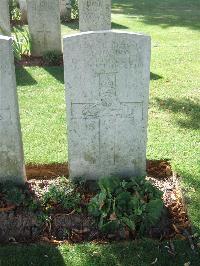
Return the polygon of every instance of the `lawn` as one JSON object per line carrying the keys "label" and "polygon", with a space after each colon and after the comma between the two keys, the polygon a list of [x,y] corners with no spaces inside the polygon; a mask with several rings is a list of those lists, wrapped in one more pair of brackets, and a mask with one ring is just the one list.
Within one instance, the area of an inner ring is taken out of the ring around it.
{"label": "lawn", "polygon": [[[152,36],[152,50],[149,119],[148,136],[148,146],[147,155],[148,159],[169,159],[175,172],[176,170],[182,178],[182,186],[185,193],[189,214],[195,231],[200,235],[200,213],[199,209],[200,195],[200,162],[199,133],[200,118],[199,91],[200,77],[199,73],[200,67],[198,59],[200,52],[200,2],[196,0],[150,0],[137,1],[133,0],[113,0],[112,27],[125,30],[145,33]],[[40,164],[58,162],[65,162],[67,158],[67,131],[65,123],[66,116],[65,109],[63,67],[51,67],[45,68],[31,67],[16,69],[22,128],[26,163]],[[167,252],[167,242],[158,249],[159,243],[145,240],[139,242],[105,245],[86,244],[82,245],[63,245],[59,248],[35,245],[26,247],[4,247],[0,249],[0,265],[110,265],[149,265],[153,262],[157,265],[182,265],[190,261],[192,265],[197,265],[200,260],[197,254],[192,252],[188,243],[179,241],[174,244],[178,255],[174,257]],[[62,35],[77,29],[77,23],[62,25]]]}

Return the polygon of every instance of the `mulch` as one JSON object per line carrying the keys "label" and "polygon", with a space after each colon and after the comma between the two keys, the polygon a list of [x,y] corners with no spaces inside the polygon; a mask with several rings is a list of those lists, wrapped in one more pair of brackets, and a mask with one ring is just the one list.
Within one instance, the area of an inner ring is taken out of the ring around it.
{"label": "mulch", "polygon": [[[34,214],[29,212],[25,209],[21,209],[14,206],[5,206],[0,209],[0,242],[26,242],[43,241],[55,244],[64,241],[68,241],[74,243],[86,241],[103,241],[120,240],[124,239],[129,240],[134,239],[135,235],[107,235],[106,238],[98,230],[95,220],[86,213],[77,214],[76,212],[66,213],[58,209],[51,215],[51,219],[42,224],[38,220]],[[191,239],[191,227],[179,182],[180,180],[176,173],[173,173],[169,162],[164,160],[152,160],[147,162],[147,179],[156,187],[163,192],[163,201],[168,213],[161,218],[158,225],[152,227],[149,233],[149,237],[156,238],[161,240],[166,239]],[[57,177],[62,176],[68,177],[68,166],[66,162],[62,164],[38,165],[26,165],[27,179],[27,184],[36,195],[41,189],[47,189],[50,184],[57,182]],[[82,199],[86,204],[94,194],[87,191],[82,193]],[[1,202],[1,194],[0,196],[0,204]]]}
{"label": "mulch", "polygon": [[19,60],[15,60],[15,64],[16,66],[27,67],[33,66],[44,67],[59,66],[63,66],[63,60],[62,55],[58,63],[56,64],[49,65],[44,59],[42,56],[35,56],[27,55],[23,55],[21,59]]}

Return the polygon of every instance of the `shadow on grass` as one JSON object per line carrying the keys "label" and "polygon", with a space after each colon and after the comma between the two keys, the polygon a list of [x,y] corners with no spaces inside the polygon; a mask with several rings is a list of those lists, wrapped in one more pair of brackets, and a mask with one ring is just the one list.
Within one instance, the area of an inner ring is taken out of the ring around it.
{"label": "shadow on grass", "polygon": [[160,109],[167,110],[171,112],[176,114],[181,113],[186,116],[184,117],[186,118],[175,118],[176,123],[182,128],[198,130],[200,127],[200,104],[197,103],[191,100],[186,98],[184,99],[176,100],[172,98],[169,98],[165,100],[156,97],[156,101]]}
{"label": "shadow on grass", "polygon": [[169,242],[161,242],[145,239],[140,241],[136,240],[131,242],[99,244],[78,244],[74,245],[64,244],[59,247],[37,244],[32,244],[28,246],[22,245],[5,246],[0,248],[0,261],[2,266],[8,266],[12,265],[19,266],[33,265],[42,266],[46,265],[51,266],[59,265],[60,266],[68,265],[75,266],[97,266],[108,265],[112,266],[117,265],[131,265],[138,266],[155,264],[154,261],[158,265],[184,265],[185,262],[190,261],[190,265],[198,265],[199,259],[199,253],[192,251],[187,241],[173,241],[174,249],[176,253],[176,257],[169,253],[170,246],[168,250]]}
{"label": "shadow on grass", "polygon": [[66,265],[63,257],[59,250],[55,246],[47,245],[36,244],[26,245],[18,245],[14,244],[16,245],[8,245],[0,247],[0,265],[9,266],[13,265],[18,266],[35,265],[39,266],[50,265],[55,265],[64,266]]}
{"label": "shadow on grass", "polygon": [[20,86],[28,86],[37,84],[37,82],[26,69],[27,68],[21,67],[16,67],[16,77],[17,85]]}
{"label": "shadow on grass", "polygon": [[58,81],[63,84],[64,84],[64,68],[59,66],[54,66],[56,67],[43,67],[43,69],[56,79]]}
{"label": "shadow on grass", "polygon": [[66,26],[71,29],[76,30],[80,29],[79,28],[79,21],[77,20],[73,20],[70,22],[62,22],[61,25]]}
{"label": "shadow on grass", "polygon": [[163,78],[164,77],[151,72],[150,75],[150,79],[153,80],[158,80]]}
{"label": "shadow on grass", "polygon": [[125,14],[131,16],[139,17],[140,21],[146,24],[153,25],[159,25],[165,28],[175,26],[184,27],[188,27],[192,29],[199,30],[200,28],[200,19],[199,21],[200,13],[200,2],[195,0],[167,0],[163,1],[157,0],[150,0],[152,1],[146,0],[142,1],[132,0],[120,1],[122,0],[113,0],[113,7],[112,12],[115,14]]}
{"label": "shadow on grass", "polygon": [[128,27],[120,24],[118,24],[114,22],[112,22],[112,29],[128,29]]}

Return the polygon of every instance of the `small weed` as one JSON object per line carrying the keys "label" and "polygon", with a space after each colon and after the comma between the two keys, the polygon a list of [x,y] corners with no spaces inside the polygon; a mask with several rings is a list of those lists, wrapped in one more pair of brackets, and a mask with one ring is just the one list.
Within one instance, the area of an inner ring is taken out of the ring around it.
{"label": "small weed", "polygon": [[58,183],[53,184],[49,186],[48,190],[44,192],[42,196],[42,200],[43,206],[47,206],[47,209],[51,209],[57,207],[59,207],[70,212],[74,210],[77,211],[79,210],[79,206],[81,199],[80,194],[77,192],[74,184],[66,178],[62,177],[60,179]]}

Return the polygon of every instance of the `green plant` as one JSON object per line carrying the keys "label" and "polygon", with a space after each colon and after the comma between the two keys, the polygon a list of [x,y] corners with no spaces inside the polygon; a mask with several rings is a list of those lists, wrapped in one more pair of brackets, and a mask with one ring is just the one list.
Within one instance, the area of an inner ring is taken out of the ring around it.
{"label": "green plant", "polygon": [[114,232],[118,229],[123,228],[123,229],[128,228],[130,231],[135,233],[136,231],[144,233],[153,225],[158,221],[164,208],[163,203],[161,199],[162,193],[155,188],[143,177],[137,177],[126,180],[122,180],[118,178],[114,177],[106,178],[100,179],[99,184],[100,191],[96,196],[92,198],[89,204],[88,209],[90,214],[97,218],[100,230],[104,232]]}
{"label": "green plant", "polygon": [[15,27],[13,30],[14,31],[13,48],[14,55],[16,60],[21,60],[22,55],[30,55],[31,47],[31,38],[29,32],[26,30],[22,31],[18,31]]}
{"label": "green plant", "polygon": [[20,186],[18,186],[12,182],[8,181],[3,184],[0,184],[0,194],[2,194],[4,199],[5,200],[9,203],[18,206],[24,203],[25,196],[23,192],[24,187]]}
{"label": "green plant", "polygon": [[61,55],[60,52],[54,51],[48,51],[43,54],[43,58],[45,62],[46,65],[59,65],[61,59]]}
{"label": "green plant", "polygon": [[8,181],[0,185],[0,194],[4,200],[5,201],[10,204],[12,204],[16,206],[21,206],[26,208],[30,211],[36,211],[40,209],[41,209],[41,205],[38,199],[34,197],[34,194],[32,193],[27,185],[28,184],[21,186],[17,185],[14,183],[10,181]]}
{"label": "green plant", "polygon": [[10,20],[13,21],[19,21],[21,18],[21,12],[19,6],[19,4],[17,0],[9,0],[9,6]]}
{"label": "green plant", "polygon": [[72,0],[72,18],[75,19],[79,19],[79,11],[78,4],[78,0]]}
{"label": "green plant", "polygon": [[49,186],[48,190],[43,193],[41,201],[42,201],[43,206],[47,206],[46,207],[51,209],[58,206],[70,212],[74,210],[77,211],[79,210],[79,206],[81,199],[80,195],[76,190],[76,188],[73,183],[64,177],[63,177],[59,179],[58,183],[52,184]]}

